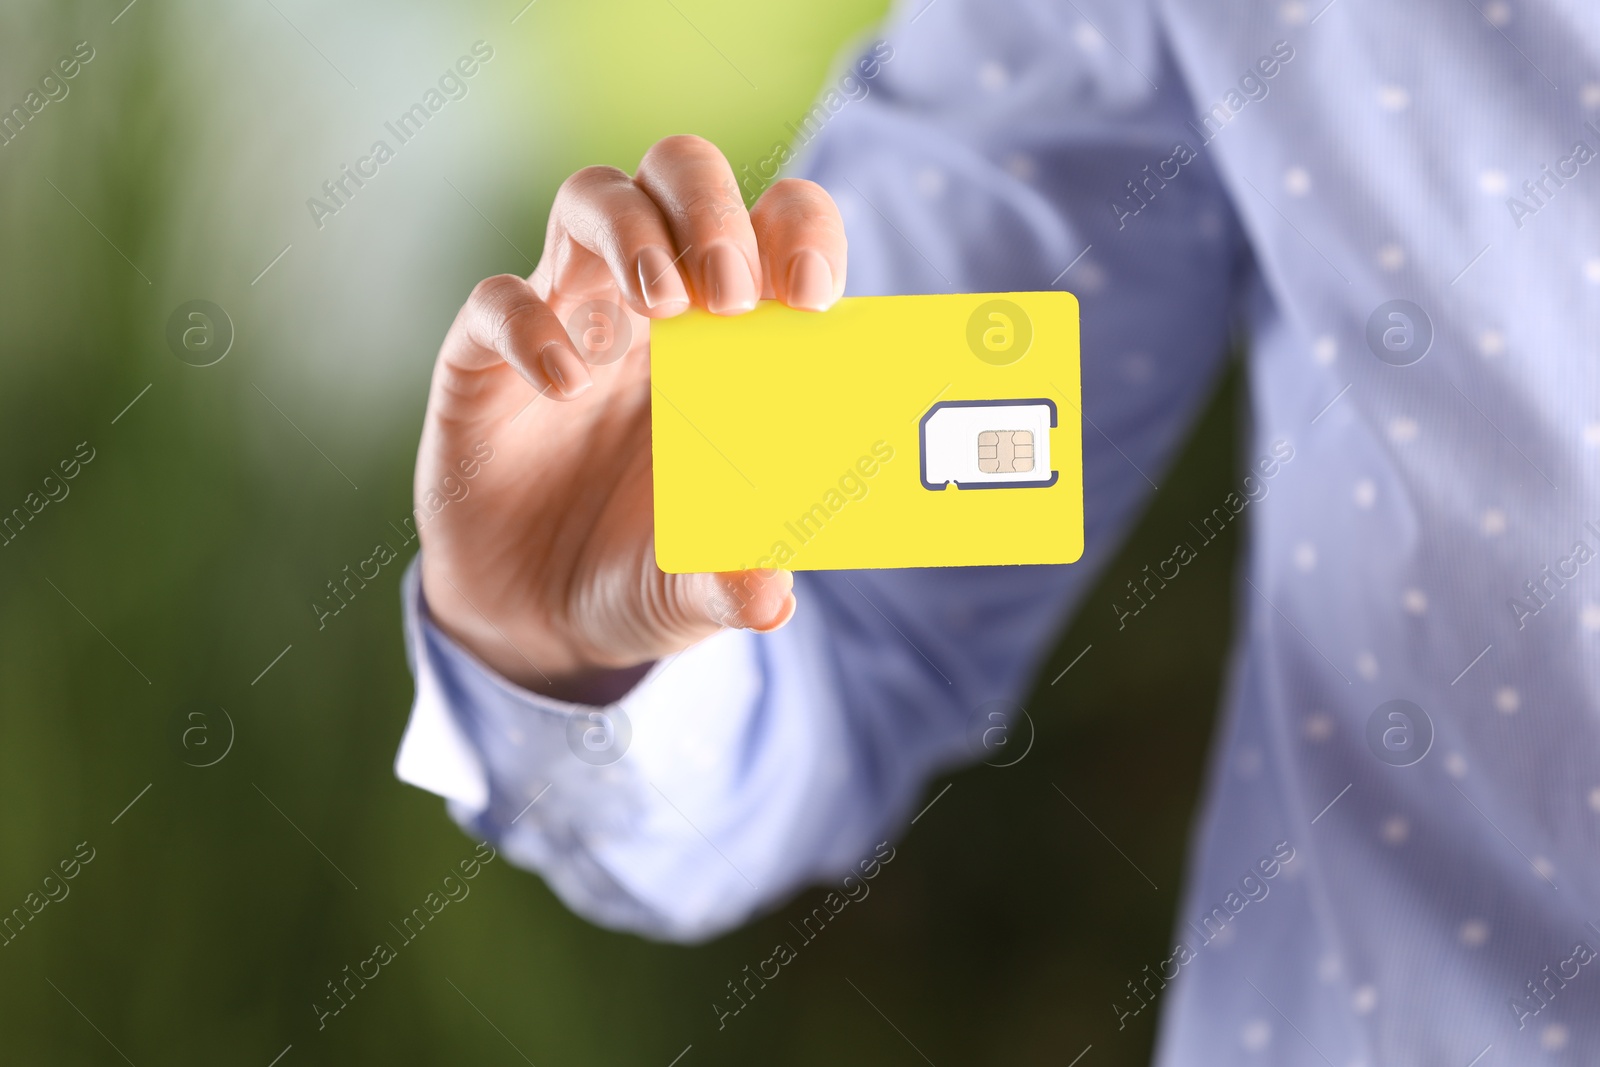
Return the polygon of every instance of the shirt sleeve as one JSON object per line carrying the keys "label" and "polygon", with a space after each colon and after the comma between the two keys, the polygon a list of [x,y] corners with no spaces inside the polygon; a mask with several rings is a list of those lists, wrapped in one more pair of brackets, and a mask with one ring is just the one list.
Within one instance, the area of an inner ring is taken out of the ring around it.
{"label": "shirt sleeve", "polygon": [[772,635],[726,630],[657,665],[617,704],[601,709],[541,699],[496,676],[431,625],[414,566],[406,581],[408,645],[418,688],[396,767],[400,778],[448,797],[453,818],[544,878],[571,908],[599,923],[661,939],[694,941],[722,933],[816,879],[844,875],[911,818],[930,775],[983,756],[988,707],[1021,697],[1064,621],[1160,476],[1226,357],[1237,280],[1248,265],[1237,223],[1202,144],[1186,125],[1192,109],[1152,11],[1128,0],[1081,0],[1061,6],[1022,0],[917,0],[893,16],[881,39],[851,54],[805,122],[797,173],[822,183],[839,203],[849,237],[851,294],[1071,289],[1082,305],[1086,551],[1074,566],[805,573],[797,576],[798,613]]}

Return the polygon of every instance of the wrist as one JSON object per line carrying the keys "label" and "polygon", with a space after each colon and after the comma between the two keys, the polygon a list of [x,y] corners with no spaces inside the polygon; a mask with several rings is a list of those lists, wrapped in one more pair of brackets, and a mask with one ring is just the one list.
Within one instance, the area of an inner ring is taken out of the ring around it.
{"label": "wrist", "polygon": [[631,690],[655,663],[654,659],[632,664],[599,664],[574,653],[560,640],[519,632],[515,638],[486,616],[447,578],[441,591],[431,580],[424,562],[421,584],[421,611],[432,625],[468,654],[512,684],[546,698],[573,703],[598,705],[611,704]]}
{"label": "wrist", "polygon": [[537,685],[526,687],[544,697],[569,703],[598,706],[614,704],[632,690],[654,666],[654,661],[621,668],[596,668],[580,672],[551,676],[548,680],[540,679]]}

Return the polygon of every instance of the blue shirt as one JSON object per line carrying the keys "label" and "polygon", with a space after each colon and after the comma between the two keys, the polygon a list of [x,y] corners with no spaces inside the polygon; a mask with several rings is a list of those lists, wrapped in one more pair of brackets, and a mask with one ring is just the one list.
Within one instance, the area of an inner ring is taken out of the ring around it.
{"label": "blue shirt", "polygon": [[773,636],[726,631],[651,669],[607,729],[586,709],[535,698],[491,674],[431,628],[412,581],[409,636],[419,691],[397,772],[449,798],[456,818],[544,877],[573,908],[601,923],[671,940],[711,937],[821,876],[835,877],[902,829],[937,771],[970,760],[974,708],[1023,694],[1056,634],[1164,471],[1227,357],[1235,328],[1247,342],[1252,422],[1238,489],[1108,606],[1128,629],[1220,524],[1248,523],[1237,656],[1172,954],[1138,976],[1144,996],[1109,989],[1119,1015],[1151,1002],[1161,1013],[1160,1063],[1427,1064],[1575,1062],[1600,1056],[1600,932],[1600,610],[1600,27],[1600,11],[1577,0],[1234,0],[915,0],[883,31],[893,56],[815,130],[799,169],[833,193],[848,229],[852,294],[1070,289],[1082,300],[1086,554],[1070,568],[800,574],[798,615]]}

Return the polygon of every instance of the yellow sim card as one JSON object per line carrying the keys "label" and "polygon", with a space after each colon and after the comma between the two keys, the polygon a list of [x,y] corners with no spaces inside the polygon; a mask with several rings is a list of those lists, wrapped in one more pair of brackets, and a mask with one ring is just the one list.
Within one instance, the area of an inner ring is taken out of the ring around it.
{"label": "yellow sim card", "polygon": [[721,317],[698,311],[651,323],[652,426],[656,560],[663,572],[678,573],[780,567],[795,570],[1072,563],[1084,548],[1078,302],[1067,292],[1022,293],[846,298],[824,314],[796,311],[769,300],[743,316]]}

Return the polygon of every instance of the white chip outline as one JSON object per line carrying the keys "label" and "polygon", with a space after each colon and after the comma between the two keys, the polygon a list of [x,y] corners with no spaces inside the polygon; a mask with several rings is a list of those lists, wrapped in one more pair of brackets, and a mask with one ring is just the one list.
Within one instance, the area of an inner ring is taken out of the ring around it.
{"label": "white chip outline", "polygon": [[[919,421],[919,474],[923,487],[931,491],[943,491],[951,483],[962,489],[1040,488],[1052,486],[1059,480],[1059,472],[1051,469],[1048,478],[1025,480],[998,474],[964,480],[956,478],[930,482],[928,466],[928,433],[930,424],[942,409],[987,409],[1021,407],[1041,407],[1048,410],[1048,428],[1053,429],[1059,424],[1055,402],[1048,398],[1015,398],[988,400],[948,400],[934,403]],[[1035,454],[1043,459],[1044,465],[1049,463],[1049,437],[1047,432],[1035,437]],[[986,427],[991,430],[1028,428],[1003,425]]]}

